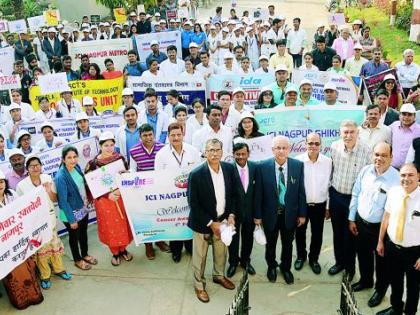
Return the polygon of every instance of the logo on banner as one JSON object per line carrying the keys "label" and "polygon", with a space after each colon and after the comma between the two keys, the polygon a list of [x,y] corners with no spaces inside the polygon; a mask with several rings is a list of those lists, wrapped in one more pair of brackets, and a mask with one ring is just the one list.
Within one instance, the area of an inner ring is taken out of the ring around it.
{"label": "logo on banner", "polygon": [[233,89],[234,84],[232,83],[234,83],[233,80],[223,80],[222,84],[225,89]]}
{"label": "logo on banner", "polygon": [[182,174],[182,175],[175,177],[174,182],[175,180],[175,186],[178,188],[182,188],[186,189],[188,186],[188,174]]}
{"label": "logo on banner", "polygon": [[132,186],[139,187],[149,185],[153,185],[154,183],[154,182],[153,178],[140,178],[136,176],[134,179],[130,180],[125,180],[127,179],[122,180],[121,185],[124,186]]}

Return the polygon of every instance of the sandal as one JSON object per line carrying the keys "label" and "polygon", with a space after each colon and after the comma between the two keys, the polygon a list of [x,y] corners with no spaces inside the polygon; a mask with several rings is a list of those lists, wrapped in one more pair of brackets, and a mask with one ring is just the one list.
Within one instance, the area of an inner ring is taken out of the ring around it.
{"label": "sandal", "polygon": [[72,275],[68,273],[65,271],[62,272],[58,274],[55,275],[59,276],[61,279],[66,280],[70,280],[72,279]]}
{"label": "sandal", "polygon": [[49,279],[45,279],[47,280],[41,280],[41,285],[42,289],[46,290],[50,289],[51,285],[51,283]]}
{"label": "sandal", "polygon": [[82,259],[86,262],[92,265],[96,265],[98,264],[98,260],[95,258],[91,256],[86,256]]}
{"label": "sandal", "polygon": [[112,259],[111,260],[111,264],[114,266],[119,266],[121,263],[120,257],[117,255],[113,255]]}
{"label": "sandal", "polygon": [[83,270],[89,270],[91,269],[91,265],[84,261],[85,260],[81,260],[77,262],[75,262],[75,266],[80,269]]}
{"label": "sandal", "polygon": [[119,256],[122,256],[124,260],[128,262],[132,260],[133,259],[133,255],[126,250],[125,250],[119,254],[121,255]]}

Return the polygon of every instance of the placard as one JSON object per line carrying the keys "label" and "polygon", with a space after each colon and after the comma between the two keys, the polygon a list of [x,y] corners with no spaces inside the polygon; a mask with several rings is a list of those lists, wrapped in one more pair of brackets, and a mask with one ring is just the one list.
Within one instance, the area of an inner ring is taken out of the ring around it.
{"label": "placard", "polygon": [[19,89],[21,88],[21,81],[19,75],[13,75],[1,76],[0,74],[0,90]]}
{"label": "placard", "polygon": [[42,27],[45,26],[46,22],[44,15],[39,15],[41,16],[29,17],[27,19],[30,31],[33,33],[34,33]]}
{"label": "placard", "polygon": [[0,72],[4,75],[12,75],[14,69],[13,68],[13,64],[15,60],[14,52],[14,48],[12,47],[6,47],[4,48],[0,48],[0,61],[1,59],[0,66]]}
{"label": "placard", "polygon": [[116,23],[121,24],[122,24],[127,21],[127,19],[126,12],[124,8],[114,8],[113,10]]}
{"label": "placard", "polygon": [[69,86],[66,73],[64,72],[59,72],[61,73],[49,74],[43,75],[38,78],[38,81],[40,88],[42,94],[47,94],[59,92],[69,88]]}
{"label": "placard", "polygon": [[124,163],[122,159],[117,160],[84,175],[88,185],[91,193],[94,199],[113,191],[118,188],[116,177],[119,173],[126,170]]}
{"label": "placard", "polygon": [[7,20],[0,20],[0,33],[5,32],[9,31],[8,30],[8,24]]}
{"label": "placard", "polygon": [[100,23],[101,16],[99,15],[90,15],[90,19],[91,23],[95,23],[96,24]]}
{"label": "placard", "polygon": [[140,61],[145,61],[151,52],[150,43],[153,41],[157,41],[159,44],[159,51],[166,53],[168,47],[174,44],[177,48],[177,52],[178,58],[182,58],[181,32],[177,31],[166,31],[168,32],[153,33],[136,35],[135,40]]}
{"label": "placard", "polygon": [[51,9],[43,12],[44,17],[47,25],[50,26],[57,26],[59,23],[60,17],[60,13],[58,9]]}
{"label": "placard", "polygon": [[344,25],[346,24],[345,19],[345,17],[343,13],[336,13],[328,16],[328,21],[329,25],[335,25],[339,26]]}
{"label": "placard", "polygon": [[13,21],[9,21],[8,24],[9,32],[11,33],[15,33],[19,34],[24,33],[26,34],[27,33],[27,29],[26,22],[24,19],[20,19],[20,20]]}

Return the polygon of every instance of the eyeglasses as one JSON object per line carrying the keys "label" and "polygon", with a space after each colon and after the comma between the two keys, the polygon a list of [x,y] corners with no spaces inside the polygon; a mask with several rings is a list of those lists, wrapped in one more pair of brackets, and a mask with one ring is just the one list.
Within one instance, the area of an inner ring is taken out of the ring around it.
{"label": "eyeglasses", "polygon": [[43,165],[40,164],[32,164],[34,165],[30,165],[29,164],[28,169],[32,169],[39,168]]}
{"label": "eyeglasses", "polygon": [[209,153],[212,154],[218,154],[223,150],[221,149],[211,149],[206,151]]}
{"label": "eyeglasses", "polygon": [[393,81],[386,81],[385,84],[395,84],[395,82]]}
{"label": "eyeglasses", "polygon": [[321,143],[319,142],[308,142],[306,143],[310,146],[320,146]]}

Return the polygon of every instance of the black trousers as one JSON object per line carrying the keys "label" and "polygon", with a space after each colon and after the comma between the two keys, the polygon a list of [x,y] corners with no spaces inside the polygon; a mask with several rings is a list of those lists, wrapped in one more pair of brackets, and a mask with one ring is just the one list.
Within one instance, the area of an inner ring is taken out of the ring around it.
{"label": "black trousers", "polygon": [[[236,266],[240,263],[244,266],[250,263],[250,258],[253,246],[253,232],[255,228],[255,224],[252,220],[248,220],[241,223],[236,222],[235,226],[236,230],[236,234],[233,236],[231,244],[228,248],[229,256],[229,264]],[[239,258],[239,244],[241,240],[241,253]]]}
{"label": "black trousers", "polygon": [[291,54],[291,55],[293,59],[294,68],[298,68],[302,65],[302,61],[303,55],[301,54]]}
{"label": "black trousers", "polygon": [[277,240],[280,233],[282,246],[281,253],[281,258],[280,269],[283,271],[290,271],[291,267],[293,247],[293,244],[295,229],[286,229],[285,218],[284,212],[283,214],[278,214],[274,230],[271,231],[265,230],[265,233],[267,241],[265,255],[265,257],[268,267],[275,268],[279,265],[276,261],[276,250]]}
{"label": "black trousers", "polygon": [[357,212],[356,217],[356,223],[358,231],[358,235],[356,237],[356,250],[359,263],[360,278],[360,282],[370,287],[374,282],[373,278],[374,270],[376,275],[375,290],[381,294],[385,294],[389,285],[389,278],[387,274],[385,259],[376,252],[380,228],[380,223],[369,223],[363,220]]}
{"label": "black trousers", "polygon": [[189,254],[192,254],[192,240],[187,240],[185,241],[170,241],[169,243],[170,249],[173,254],[181,255],[183,247],[184,245],[186,250]]}
{"label": "black trousers", "polygon": [[[73,260],[76,262],[80,261],[83,257],[88,256],[88,240],[87,233],[88,221],[89,215],[86,215],[82,220],[78,221],[78,228],[73,230],[68,222],[63,222],[67,229],[69,236],[69,243],[72,254]],[[80,244],[80,250],[78,249]]]}
{"label": "black trousers", "polygon": [[404,291],[404,275],[406,279],[406,298],[405,309],[404,311],[406,315],[412,315],[416,314],[419,300],[420,282],[420,272],[413,267],[420,256],[420,246],[404,248],[395,244],[390,241],[387,241],[385,249],[385,257],[389,265],[389,273],[391,277],[391,306],[398,312],[402,312],[404,305],[402,299]]}
{"label": "black trousers", "polygon": [[329,205],[331,214],[331,219],[333,231],[333,244],[336,263],[345,267],[347,271],[355,271],[355,238],[351,233],[349,229],[349,223],[348,219],[349,213],[349,207],[351,199],[351,195],[341,194],[332,187],[329,189],[330,203]]}
{"label": "black trousers", "polygon": [[326,202],[322,202],[324,203],[310,204],[307,205],[307,219],[304,225],[296,228],[296,239],[297,255],[298,259],[306,260],[307,256],[306,243],[306,232],[309,221],[311,226],[311,239],[309,255],[309,261],[314,262],[318,261],[322,245],[323,237],[323,231],[325,218],[326,206]]}

